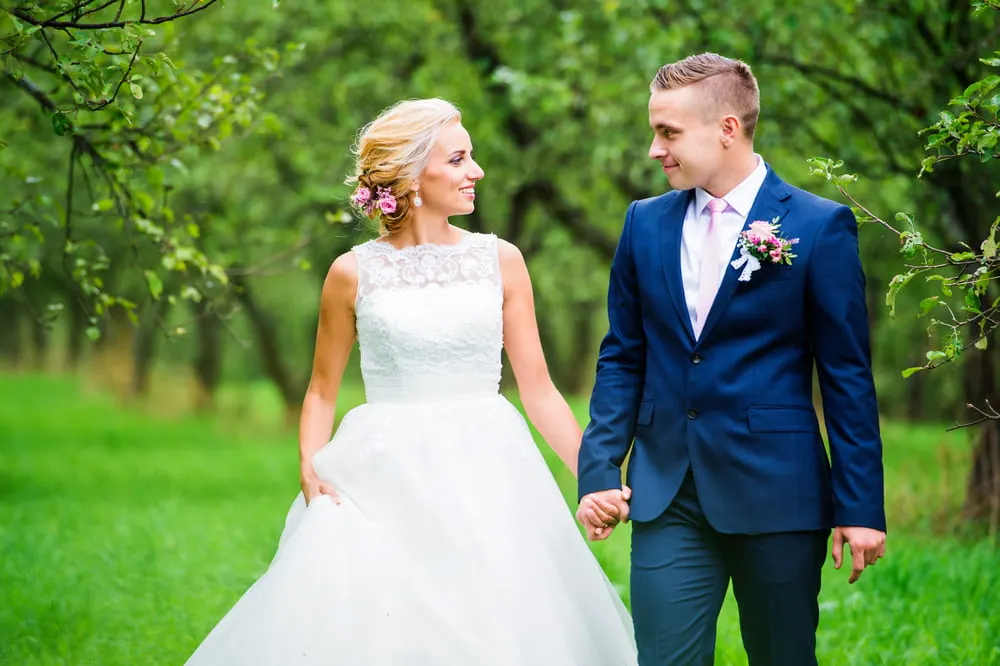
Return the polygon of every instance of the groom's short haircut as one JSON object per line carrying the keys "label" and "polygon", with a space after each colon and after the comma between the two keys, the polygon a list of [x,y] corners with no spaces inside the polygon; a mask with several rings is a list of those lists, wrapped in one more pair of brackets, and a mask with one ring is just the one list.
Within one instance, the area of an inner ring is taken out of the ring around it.
{"label": "groom's short haircut", "polygon": [[746,63],[713,53],[701,53],[661,67],[650,84],[651,92],[675,89],[697,84],[704,88],[705,99],[714,102],[711,106],[706,105],[706,113],[717,115],[732,113],[740,118],[748,138],[752,139],[759,115],[759,88],[751,69]]}

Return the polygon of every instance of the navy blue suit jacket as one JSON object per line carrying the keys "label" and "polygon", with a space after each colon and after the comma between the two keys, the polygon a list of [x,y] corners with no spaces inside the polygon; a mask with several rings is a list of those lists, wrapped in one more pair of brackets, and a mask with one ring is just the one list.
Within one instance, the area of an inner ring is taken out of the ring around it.
{"label": "navy blue suit jacket", "polygon": [[[785,184],[768,166],[768,173],[746,221],[780,219],[782,236],[799,239],[791,265],[764,264],[748,282],[738,282],[739,270],[728,267],[699,341],[694,338],[681,279],[680,254],[682,224],[693,190],[674,192],[630,204],[611,270],[608,299],[609,330],[601,345],[590,415],[579,456],[579,496],[621,486],[621,466],[628,455],[627,483],[632,487],[631,519],[653,521],[671,503],[690,465],[706,519],[719,532],[749,534],[859,526],[885,530],[883,466],[876,393],[872,377],[864,276],[859,256],[856,219],[847,207]],[[827,456],[812,401],[813,367],[818,371],[829,450]]]}

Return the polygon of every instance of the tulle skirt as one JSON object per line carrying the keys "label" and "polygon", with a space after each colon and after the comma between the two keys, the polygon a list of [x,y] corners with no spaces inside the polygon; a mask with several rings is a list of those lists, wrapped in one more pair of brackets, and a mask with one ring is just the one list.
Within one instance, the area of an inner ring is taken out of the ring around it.
{"label": "tulle skirt", "polygon": [[500,395],[430,404],[364,404],[347,413],[332,441],[312,460],[319,476],[336,487],[342,498],[340,506],[324,495],[306,505],[301,494],[293,502],[272,564],[215,627],[187,663],[193,666],[612,666],[637,664],[632,624],[625,607],[588,548],[520,413]]}

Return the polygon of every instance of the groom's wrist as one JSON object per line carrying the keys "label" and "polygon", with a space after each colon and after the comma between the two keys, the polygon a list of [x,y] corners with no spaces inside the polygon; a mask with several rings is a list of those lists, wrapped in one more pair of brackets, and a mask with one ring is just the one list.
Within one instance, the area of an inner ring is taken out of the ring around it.
{"label": "groom's wrist", "polygon": [[580,473],[578,484],[578,501],[584,497],[594,493],[613,489],[620,490],[622,487],[621,473],[619,469],[613,467],[612,469],[596,471],[589,471],[585,470]]}
{"label": "groom's wrist", "polygon": [[883,532],[887,532],[884,506],[835,506],[834,511],[834,518],[833,523],[835,527],[851,526],[856,527],[865,527]]}

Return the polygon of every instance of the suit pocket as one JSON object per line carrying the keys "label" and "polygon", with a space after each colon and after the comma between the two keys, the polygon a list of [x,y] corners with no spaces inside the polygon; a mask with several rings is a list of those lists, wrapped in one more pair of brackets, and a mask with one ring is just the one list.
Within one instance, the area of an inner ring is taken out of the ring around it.
{"label": "suit pocket", "polygon": [[653,419],[655,403],[649,402],[642,402],[639,407],[636,419],[636,426],[647,426],[651,425]]}
{"label": "suit pocket", "polygon": [[748,427],[751,432],[797,432],[814,433],[819,431],[818,420],[812,408],[784,406],[753,406],[748,409]]}

